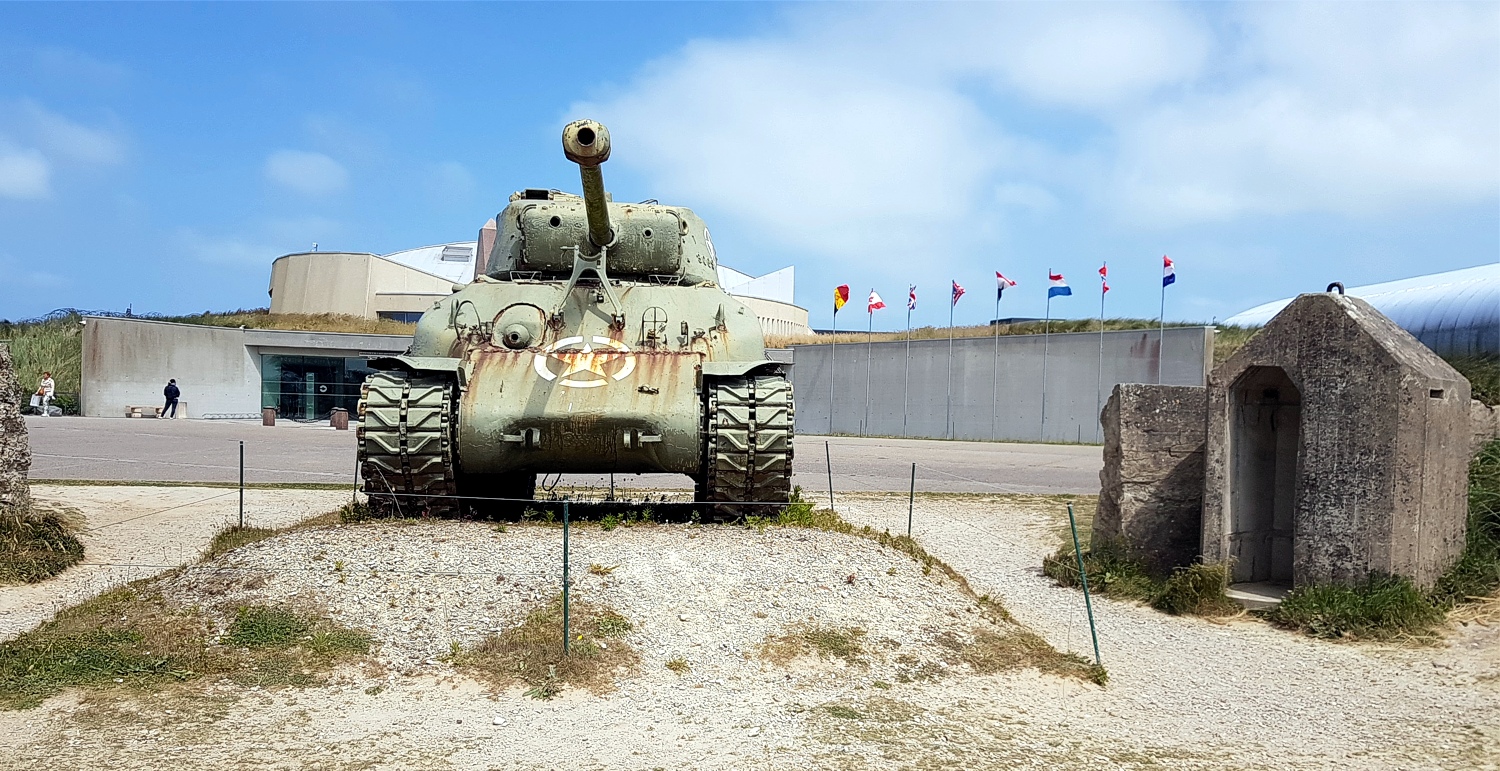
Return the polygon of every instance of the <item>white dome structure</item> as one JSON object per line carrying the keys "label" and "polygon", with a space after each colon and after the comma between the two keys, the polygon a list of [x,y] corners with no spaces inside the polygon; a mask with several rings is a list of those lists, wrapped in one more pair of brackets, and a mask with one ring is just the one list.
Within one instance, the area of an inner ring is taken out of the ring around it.
{"label": "white dome structure", "polygon": [[[1364,300],[1437,353],[1447,355],[1500,355],[1500,263],[1496,263],[1371,285],[1346,288],[1346,293]],[[1225,319],[1223,323],[1240,326],[1259,326],[1265,324],[1291,302],[1291,297],[1255,307]]]}

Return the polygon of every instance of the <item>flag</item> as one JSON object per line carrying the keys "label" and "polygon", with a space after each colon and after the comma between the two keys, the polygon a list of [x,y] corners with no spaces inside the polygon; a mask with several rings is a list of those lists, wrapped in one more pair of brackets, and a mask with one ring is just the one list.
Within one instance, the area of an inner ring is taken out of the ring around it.
{"label": "flag", "polygon": [[915,289],[916,289],[915,285],[909,285],[909,289],[908,310],[910,311],[915,309],[917,300]]}
{"label": "flag", "polygon": [[1107,293],[1110,289],[1110,288],[1106,281],[1102,281],[1102,294]]}
{"label": "flag", "polygon": [[885,304],[876,292],[872,289],[869,296],[867,309],[867,313],[873,313],[874,310],[886,308]]}
{"label": "flag", "polygon": [[1008,287],[1013,287],[1017,285],[1017,282],[1009,279],[999,272],[996,272],[997,282],[997,301],[1003,296],[1003,290]]}
{"label": "flag", "polygon": [[836,314],[847,302],[850,294],[848,285],[840,285],[835,289],[834,296],[834,313]]}
{"label": "flag", "polygon": [[1168,256],[1164,255],[1163,260],[1164,267],[1162,284],[1163,288],[1174,283],[1175,283],[1175,274],[1174,263]]}
{"label": "flag", "polygon": [[1107,264],[1103,264],[1099,269],[1099,277],[1100,275],[1102,289],[1101,294],[1107,294],[1110,288],[1107,282]]}
{"label": "flag", "polygon": [[1070,288],[1066,283],[1062,274],[1052,274],[1049,272],[1050,285],[1048,291],[1048,298],[1059,296],[1070,296],[1072,293]]}
{"label": "flag", "polygon": [[956,303],[966,291],[956,281],[952,281],[952,295],[951,304],[956,306]]}

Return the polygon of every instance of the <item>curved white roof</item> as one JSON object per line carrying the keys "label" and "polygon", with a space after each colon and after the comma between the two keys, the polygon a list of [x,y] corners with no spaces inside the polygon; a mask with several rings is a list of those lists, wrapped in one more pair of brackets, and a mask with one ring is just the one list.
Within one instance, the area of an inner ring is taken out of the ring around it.
{"label": "curved white roof", "polygon": [[[1500,262],[1441,273],[1346,289],[1346,294],[1362,298],[1436,352],[1459,354],[1500,354]],[[1292,297],[1261,305],[1225,319],[1226,324],[1244,326],[1262,326],[1290,303]]]}
{"label": "curved white roof", "polygon": [[417,270],[447,279],[454,283],[467,283],[474,278],[474,263],[477,241],[464,241],[415,248],[382,255],[382,258]]}

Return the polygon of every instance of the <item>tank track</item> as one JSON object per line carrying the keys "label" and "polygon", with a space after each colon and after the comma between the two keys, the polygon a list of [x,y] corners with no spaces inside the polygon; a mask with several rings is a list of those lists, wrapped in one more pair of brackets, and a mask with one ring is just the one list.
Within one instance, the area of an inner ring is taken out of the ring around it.
{"label": "tank track", "polygon": [[358,409],[361,421],[357,434],[360,467],[369,504],[376,514],[391,516],[451,516],[459,514],[453,458],[454,439],[453,382],[447,377],[393,372],[377,372],[369,376],[362,388]]}
{"label": "tank track", "polygon": [[748,516],[769,516],[778,512],[775,506],[753,505],[759,503],[786,503],[790,498],[793,451],[794,402],[791,383],[782,375],[750,375],[711,380],[705,389],[706,410],[704,472],[697,486],[696,496],[699,503],[708,503],[707,514],[713,519],[733,519]]}

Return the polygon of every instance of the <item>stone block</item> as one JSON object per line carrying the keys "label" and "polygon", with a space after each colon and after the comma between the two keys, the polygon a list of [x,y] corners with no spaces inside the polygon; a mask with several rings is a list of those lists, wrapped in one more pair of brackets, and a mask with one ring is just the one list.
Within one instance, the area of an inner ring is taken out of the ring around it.
{"label": "stone block", "polygon": [[1471,439],[1470,444],[1470,452],[1471,456],[1477,453],[1482,447],[1490,442],[1500,438],[1500,407],[1488,406],[1477,400],[1472,400],[1470,412]]}
{"label": "stone block", "polygon": [[31,460],[26,423],[20,413],[20,405],[29,394],[20,387],[15,375],[9,345],[0,344],[0,510],[29,509],[29,489],[27,477]]}
{"label": "stone block", "polygon": [[1101,491],[1092,530],[1094,544],[1116,541],[1158,573],[1167,573],[1174,567],[1190,565],[1200,553],[1206,391],[1203,387],[1138,384],[1117,384],[1101,414],[1104,433],[1103,467],[1100,473]]}

